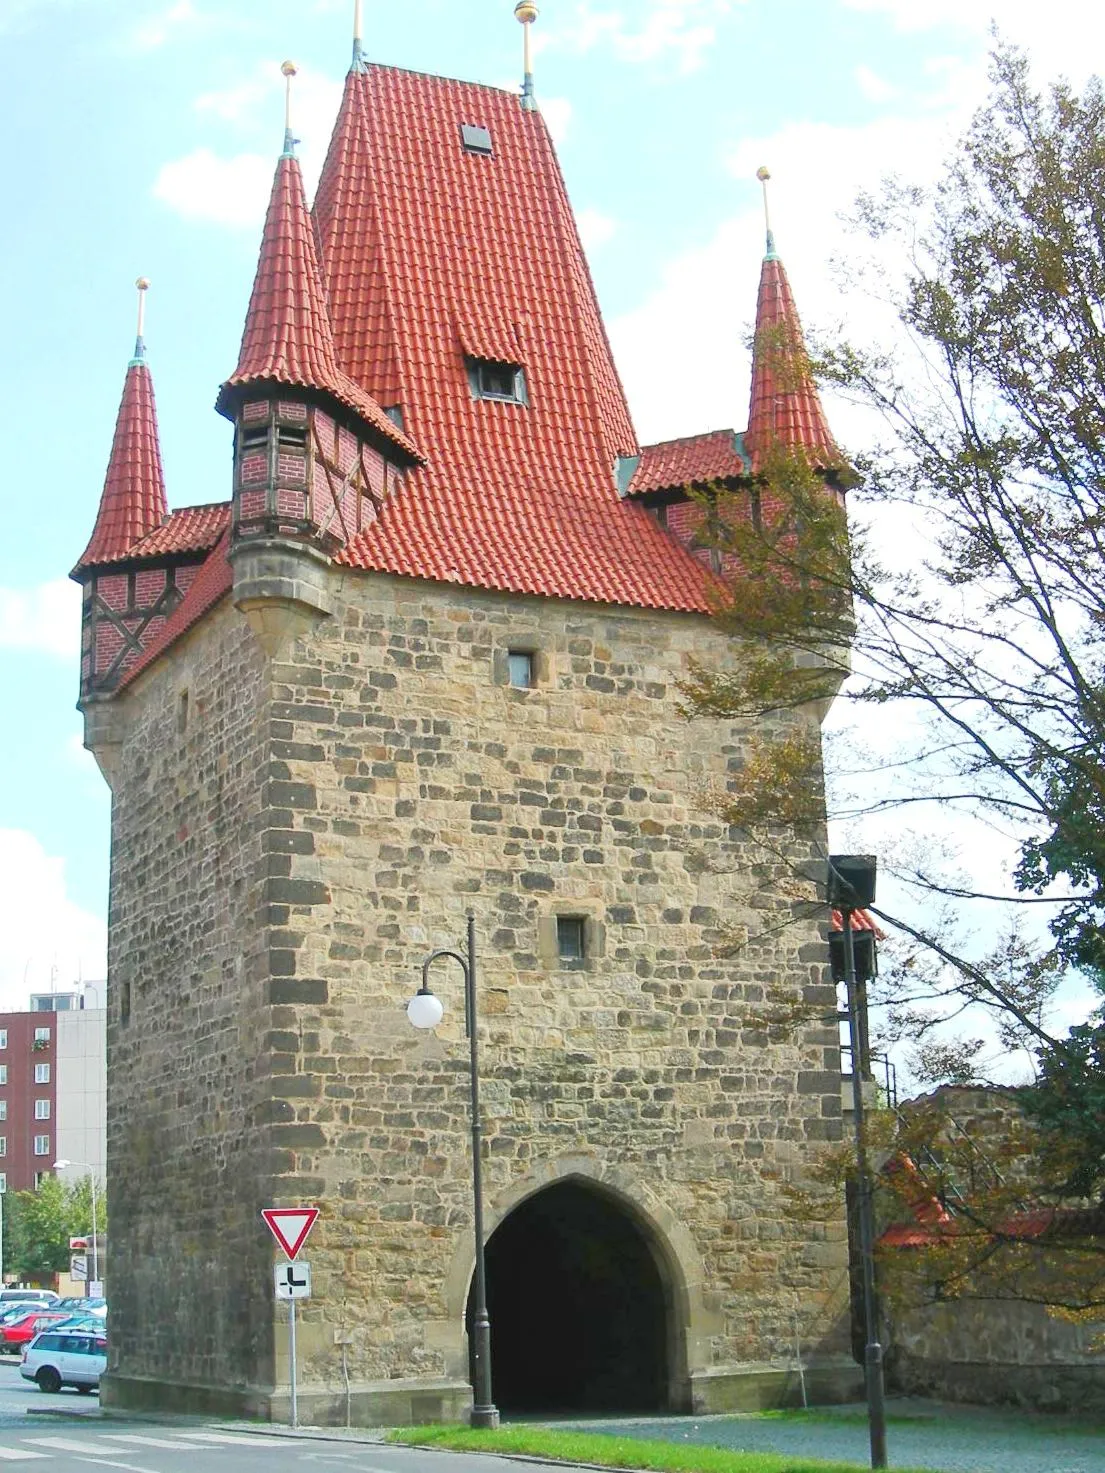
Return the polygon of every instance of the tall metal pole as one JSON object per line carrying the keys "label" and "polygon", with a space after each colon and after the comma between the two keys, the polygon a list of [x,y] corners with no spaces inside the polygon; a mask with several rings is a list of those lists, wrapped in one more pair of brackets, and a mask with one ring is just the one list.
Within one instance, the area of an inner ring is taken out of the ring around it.
{"label": "tall metal pole", "polygon": [[874,1225],[863,1094],[863,1080],[866,1057],[865,1032],[859,1014],[859,991],[856,974],[851,908],[841,906],[845,980],[847,997],[852,1067],[853,1104],[857,1157],[857,1211],[863,1284],[865,1328],[865,1385],[868,1409],[871,1468],[885,1468],[887,1464],[886,1423],[882,1348],[878,1336],[874,1267]]}
{"label": "tall metal pole", "polygon": [[499,1412],[492,1399],[490,1340],[490,1324],[486,1300],[486,1283],[483,1223],[481,1143],[482,1139],[479,1099],[479,1076],[477,1023],[475,919],[470,912],[467,919],[467,964],[464,968],[466,995],[466,1015],[470,1047],[471,1127],[473,1167],[473,1198],[475,1247],[473,1333],[474,1382],[471,1426],[494,1429],[499,1426]]}
{"label": "tall metal pole", "polygon": [[93,1259],[93,1282],[99,1283],[98,1258],[98,1229],[96,1183],[95,1171],[90,1166],[91,1201],[92,1209],[92,1237]]}

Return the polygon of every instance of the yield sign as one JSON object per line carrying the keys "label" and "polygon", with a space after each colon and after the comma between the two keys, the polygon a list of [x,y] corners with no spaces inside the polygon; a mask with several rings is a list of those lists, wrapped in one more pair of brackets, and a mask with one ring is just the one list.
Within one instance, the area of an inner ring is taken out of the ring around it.
{"label": "yield sign", "polygon": [[294,1208],[273,1208],[263,1209],[261,1214],[274,1237],[289,1259],[294,1260],[319,1216],[320,1209],[316,1207],[298,1207]]}

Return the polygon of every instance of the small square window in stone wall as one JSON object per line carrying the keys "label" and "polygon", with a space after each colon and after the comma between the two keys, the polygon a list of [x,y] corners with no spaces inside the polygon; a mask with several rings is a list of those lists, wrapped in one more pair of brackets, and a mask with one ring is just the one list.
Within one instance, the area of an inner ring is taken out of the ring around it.
{"label": "small square window in stone wall", "polygon": [[531,688],[534,684],[534,658],[532,652],[526,651],[509,651],[507,658],[509,685],[516,688]]}
{"label": "small square window in stone wall", "polygon": [[557,916],[556,923],[558,953],[562,961],[579,961],[585,958],[585,918],[578,916]]}

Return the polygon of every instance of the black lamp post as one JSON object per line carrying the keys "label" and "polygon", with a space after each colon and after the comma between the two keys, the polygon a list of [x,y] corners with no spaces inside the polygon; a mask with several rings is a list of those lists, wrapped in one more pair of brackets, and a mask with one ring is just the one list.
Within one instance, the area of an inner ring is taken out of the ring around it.
{"label": "black lamp post", "polygon": [[428,986],[428,969],[438,959],[451,958],[459,964],[464,975],[466,1032],[470,1043],[470,1080],[475,1254],[473,1332],[473,1404],[470,1420],[472,1427],[497,1428],[501,1419],[492,1399],[490,1344],[490,1325],[487,1307],[482,1201],[481,1138],[477,1026],[475,922],[471,912],[467,919],[467,956],[450,949],[437,949],[422,963],[422,987],[407,1006],[408,1017],[415,1028],[426,1029],[436,1027],[444,1013],[443,1005]]}
{"label": "black lamp post", "polygon": [[[874,1222],[871,1178],[867,1146],[863,1084],[869,1065],[865,1004],[861,1007],[861,985],[857,977],[857,951],[852,926],[853,912],[874,903],[877,861],[872,855],[836,856],[829,857],[828,880],[828,902],[841,913],[841,940],[839,948],[831,947],[834,980],[843,980],[846,987],[852,1067],[853,1104],[857,1158],[857,1213],[863,1284],[865,1332],[865,1380],[872,1468],[886,1468],[887,1458],[883,1352],[878,1336],[874,1263]],[[873,971],[874,937],[870,937],[870,951],[863,956],[863,987]]]}

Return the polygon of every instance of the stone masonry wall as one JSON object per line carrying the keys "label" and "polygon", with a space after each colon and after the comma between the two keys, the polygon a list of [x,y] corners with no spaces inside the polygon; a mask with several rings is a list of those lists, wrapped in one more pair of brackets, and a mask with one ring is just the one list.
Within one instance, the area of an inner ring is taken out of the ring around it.
{"label": "stone masonry wall", "polygon": [[264,885],[259,821],[265,757],[263,662],[245,622],[224,605],[125,696],[126,741],[114,788],[109,973],[108,1092],[108,1188],[113,1254],[111,1368],[165,1385],[272,1384],[272,1317],[265,1288],[271,1254],[256,1230],[257,1199],[267,1190],[268,1061],[265,1046],[267,968],[259,913]]}
{"label": "stone masonry wall", "polygon": [[[744,760],[740,725],[682,720],[676,683],[692,655],[722,664],[733,653],[702,618],[529,599],[352,573],[330,579],[337,613],[266,665],[239,615],[225,604],[126,697],[128,736],[115,802],[110,1133],[113,1249],[139,1255],[139,1267],[113,1312],[113,1351],[126,1378],[265,1388],[286,1381],[283,1308],[271,1305],[271,1250],[256,1219],[260,1205],[318,1202],[323,1213],[309,1244],[315,1296],[302,1307],[298,1340],[301,1395],[337,1391],[343,1350],[354,1390],[463,1385],[467,1378],[463,1317],[471,1260],[467,1068],[460,970],[444,962],[433,981],[448,1010],[437,1035],[416,1035],[403,1013],[431,948],[463,945],[466,911],[477,916],[488,1231],[529,1192],[567,1173],[602,1181],[650,1226],[675,1280],[687,1385],[793,1364],[796,1328],[807,1358],[840,1356],[847,1285],[842,1231],[799,1224],[788,1213],[785,1185],[840,1128],[839,1054],[835,1027],[768,1033],[749,1014],[777,980],[832,1010],[820,924],[790,869],[815,855],[782,837],[779,855],[757,849],[710,817],[702,798]],[[555,915],[585,916],[590,956],[568,967],[556,955]],[[517,691],[505,680],[508,649],[534,653],[537,688]],[[747,929],[748,944],[728,958],[718,954],[724,925]],[[190,688],[190,735],[173,738],[182,683]],[[131,981],[131,1022],[118,1022],[118,998]]]}
{"label": "stone masonry wall", "polygon": [[[488,1226],[561,1160],[620,1175],[630,1198],[652,1199],[688,1230],[703,1309],[690,1359],[700,1369],[779,1362],[793,1354],[796,1304],[807,1343],[827,1334],[829,1289],[844,1278],[843,1248],[788,1220],[782,1184],[839,1125],[839,1058],[835,1028],[773,1039],[742,1019],[780,976],[832,1007],[817,919],[794,920],[794,878],[781,860],[749,847],[702,811],[703,791],[743,760],[737,726],[690,725],[677,714],[677,681],[692,653],[724,660],[728,650],[701,618],[499,597],[393,579],[349,575],[338,595],[339,614],[273,667],[272,754],[287,765],[269,800],[285,815],[297,898],[268,934],[273,975],[287,976],[286,1005],[274,1010],[274,1094],[286,1104],[273,1143],[287,1145],[288,1175],[276,1196],[327,1204],[310,1248],[318,1294],[303,1311],[299,1344],[308,1379],[337,1384],[336,1335],[346,1340],[353,1381],[372,1384],[403,1376],[465,1377],[461,1301],[449,1293],[470,1271],[467,1085],[459,968],[435,980],[450,1010],[436,1037],[417,1036],[403,1014],[429,949],[463,944],[465,911],[475,911],[480,949]],[[551,934],[557,912],[586,916],[595,954],[580,967],[561,967]],[[537,688],[517,691],[505,682],[509,649],[534,652]],[[718,959],[723,922],[748,929],[750,941],[734,959]]]}

